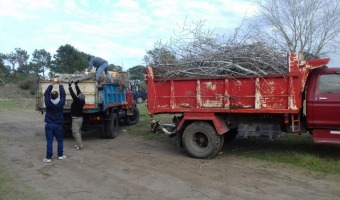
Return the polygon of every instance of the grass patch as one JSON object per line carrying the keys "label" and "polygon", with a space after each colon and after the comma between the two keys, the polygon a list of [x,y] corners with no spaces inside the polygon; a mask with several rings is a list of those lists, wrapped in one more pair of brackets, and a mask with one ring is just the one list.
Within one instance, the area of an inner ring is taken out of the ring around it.
{"label": "grass patch", "polygon": [[[170,141],[171,139],[167,136],[164,134],[162,134],[152,133],[150,125],[150,118],[148,114],[147,107],[144,105],[146,104],[137,104],[137,106],[139,110],[140,115],[139,122],[136,124],[132,126],[124,126],[119,128],[124,129],[130,134],[143,137],[144,139],[162,141]],[[171,120],[171,116],[169,115],[167,115],[169,119],[170,120]],[[171,121],[167,121],[165,122],[169,122]]]}
{"label": "grass patch", "polygon": [[[332,145],[320,145],[314,144],[311,135],[282,134],[282,135],[279,139],[271,141],[270,140],[250,139],[245,140],[237,139],[225,144],[224,149],[224,156],[230,156],[243,157],[257,159],[275,163],[283,163],[327,174],[335,174],[340,175],[340,146]],[[165,134],[156,134],[151,132],[150,121],[146,106],[143,104],[137,104],[140,112],[140,121],[136,125],[129,127],[125,127],[130,134],[141,136],[147,139],[164,141],[166,142],[170,140]],[[162,123],[170,123],[173,115],[164,114],[160,115],[154,117]]]}
{"label": "grass patch", "polygon": [[253,158],[278,163],[284,163],[328,174],[335,174],[340,175],[340,147],[335,145],[318,145],[313,143],[311,136],[307,135],[302,136],[290,134],[283,134],[281,138],[273,141],[265,140],[234,140],[225,146],[225,151],[227,155],[239,156]]}
{"label": "grass patch", "polygon": [[3,99],[0,99],[0,109],[17,110],[19,109],[24,110],[35,110],[34,106],[35,100],[32,98],[7,98]]}
{"label": "grass patch", "polygon": [[41,200],[46,199],[42,194],[37,191],[32,187],[28,185],[27,185],[21,181],[15,180],[8,175],[6,170],[1,166],[0,167],[0,199],[15,199],[36,200]]}

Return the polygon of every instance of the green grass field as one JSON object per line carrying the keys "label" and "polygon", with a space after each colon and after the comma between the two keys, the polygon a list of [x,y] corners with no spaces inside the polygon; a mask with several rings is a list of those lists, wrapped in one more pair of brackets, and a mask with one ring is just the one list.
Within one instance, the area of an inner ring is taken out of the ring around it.
{"label": "green grass field", "polygon": [[[137,104],[140,114],[139,122],[136,125],[132,126],[127,126],[123,128],[130,134],[143,137],[145,139],[155,140],[162,141],[170,141],[170,138],[165,135],[160,133],[161,134],[152,133],[151,130],[150,122],[150,118],[148,114],[147,107],[143,104]],[[157,119],[162,121],[164,119],[164,123],[169,122],[171,122],[172,115],[171,115],[163,114],[165,115],[161,115],[157,116]]]}
{"label": "green grass field", "polygon": [[340,146],[324,145],[313,144],[312,137],[306,135],[302,136],[290,134],[284,134],[278,139],[273,141],[255,140],[235,140],[226,145],[225,152],[227,154],[252,158],[269,161],[269,162],[284,163],[328,174],[336,174],[340,175]]}
{"label": "green grass field", "polygon": [[32,99],[28,98],[7,98],[3,99],[0,99],[0,109],[14,110],[16,109],[29,110],[33,111],[35,110],[34,106],[34,102]]}

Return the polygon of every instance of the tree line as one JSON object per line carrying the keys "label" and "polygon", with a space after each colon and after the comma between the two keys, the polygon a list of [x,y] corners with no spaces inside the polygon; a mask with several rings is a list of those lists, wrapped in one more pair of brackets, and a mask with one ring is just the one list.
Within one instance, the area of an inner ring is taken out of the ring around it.
{"label": "tree line", "polygon": [[[3,82],[14,81],[23,77],[28,77],[43,78],[54,77],[55,74],[59,73],[63,73],[70,74],[84,71],[88,65],[88,58],[90,54],[80,51],[68,43],[59,47],[54,55],[44,49],[35,49],[31,56],[27,51],[21,48],[15,48],[13,52],[7,53],[0,53],[0,80],[3,84]],[[131,78],[133,79],[144,80],[145,67],[140,65],[128,69],[128,72],[131,73]],[[123,71],[121,66],[110,63],[109,70],[119,72]]]}
{"label": "tree line", "polygon": [[[55,53],[52,60],[52,54],[44,49],[35,49],[30,60],[30,56],[26,50],[20,48],[16,48],[11,52],[6,54],[2,53],[0,55],[0,71],[3,76],[10,78],[16,78],[18,73],[23,74],[30,74],[43,77],[52,76],[56,73],[74,73],[77,71],[84,71],[88,63],[87,57],[88,59],[89,54],[82,52],[78,50],[70,44],[60,46]],[[119,70],[121,70],[121,67],[115,67]],[[48,70],[50,74],[45,74]]]}

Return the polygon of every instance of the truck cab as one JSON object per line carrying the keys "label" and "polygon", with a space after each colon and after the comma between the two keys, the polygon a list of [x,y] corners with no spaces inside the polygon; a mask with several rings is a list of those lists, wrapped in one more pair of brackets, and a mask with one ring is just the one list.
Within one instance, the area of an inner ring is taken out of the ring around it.
{"label": "truck cab", "polygon": [[309,81],[307,85],[306,102],[307,127],[310,132],[313,133],[313,138],[315,143],[340,143],[340,68],[323,68],[313,70],[309,77]]}

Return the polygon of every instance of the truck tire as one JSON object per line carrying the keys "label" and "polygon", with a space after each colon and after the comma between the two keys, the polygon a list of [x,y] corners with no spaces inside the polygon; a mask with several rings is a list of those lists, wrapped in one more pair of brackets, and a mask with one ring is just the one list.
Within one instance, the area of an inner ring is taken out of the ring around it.
{"label": "truck tire", "polygon": [[223,147],[225,142],[225,138],[224,135],[219,135],[221,139],[220,146],[217,153],[222,152],[223,151]]}
{"label": "truck tire", "polygon": [[127,115],[124,119],[125,124],[128,125],[132,125],[136,124],[139,120],[139,111],[137,107],[138,106],[134,106],[132,109],[133,115]]}
{"label": "truck tire", "polygon": [[207,122],[197,121],[199,122],[194,122],[187,126],[184,131],[183,134],[183,143],[184,147],[189,154],[193,157],[201,159],[210,158],[214,157],[221,149],[222,147],[222,136],[218,135],[215,129],[212,125]]}
{"label": "truck tire", "polygon": [[142,97],[137,97],[137,99],[136,100],[138,104],[142,103],[144,101]]}
{"label": "truck tire", "polygon": [[119,121],[116,113],[112,113],[111,119],[109,121],[108,120],[106,125],[105,127],[106,137],[110,139],[114,139],[117,136],[118,132],[118,127]]}

